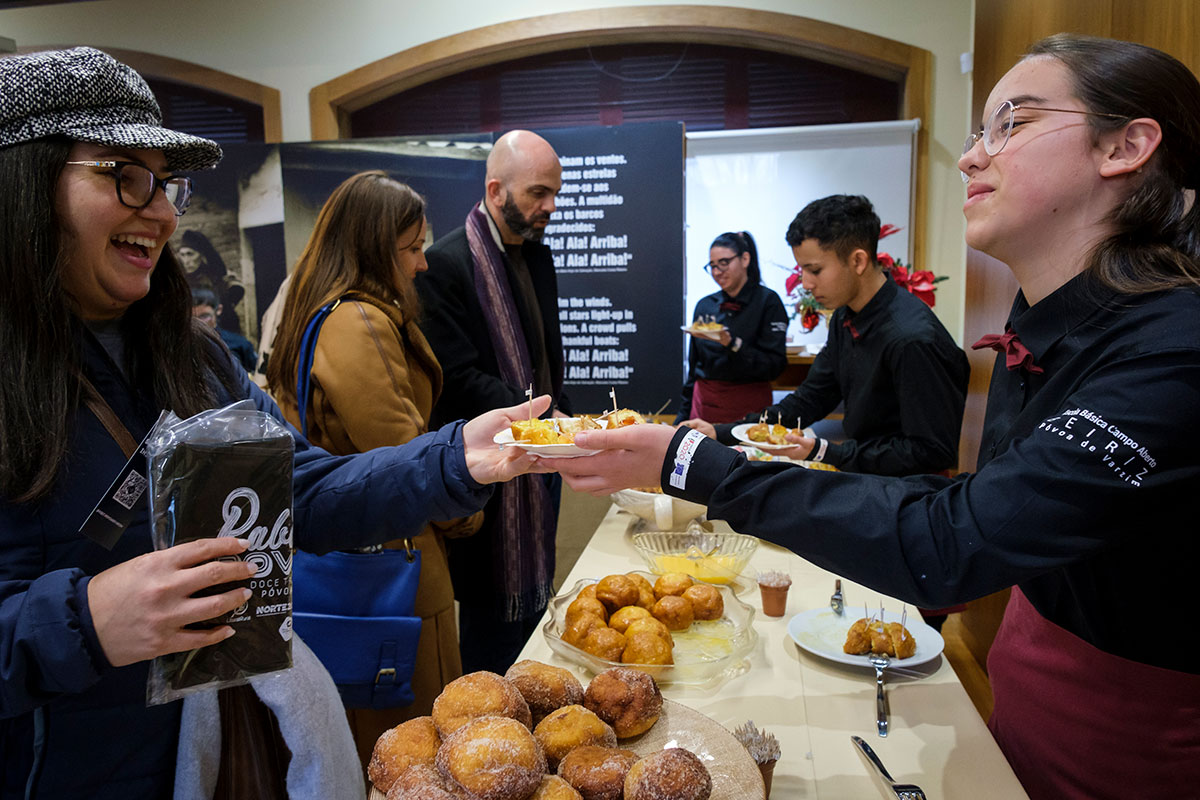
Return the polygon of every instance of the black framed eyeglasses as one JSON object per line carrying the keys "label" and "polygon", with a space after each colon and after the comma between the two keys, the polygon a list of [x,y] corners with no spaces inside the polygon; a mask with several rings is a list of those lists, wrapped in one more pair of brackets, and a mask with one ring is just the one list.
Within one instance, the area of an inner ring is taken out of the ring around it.
{"label": "black framed eyeglasses", "polygon": [[726,270],[733,261],[737,260],[741,256],[733,256],[731,257],[720,258],[713,262],[706,263],[703,268],[707,272],[711,273],[716,272],[722,272]]}
{"label": "black framed eyeglasses", "polygon": [[190,178],[172,175],[165,178],[158,178],[149,168],[134,162],[100,160],[96,161],[70,161],[66,164],[113,170],[118,201],[127,207],[139,210],[147,207],[154,199],[156,190],[161,189],[168,200],[172,205],[176,216],[182,216],[189,206],[192,192],[192,186]]}

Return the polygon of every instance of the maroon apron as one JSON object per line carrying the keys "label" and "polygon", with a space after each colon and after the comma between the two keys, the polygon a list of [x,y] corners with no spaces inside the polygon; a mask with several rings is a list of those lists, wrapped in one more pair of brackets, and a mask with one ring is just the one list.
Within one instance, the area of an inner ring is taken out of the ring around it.
{"label": "maroon apron", "polygon": [[739,421],[749,414],[757,413],[772,404],[772,390],[769,382],[741,383],[703,379],[697,379],[693,384],[692,403],[690,413],[692,418],[701,419],[714,424],[726,423]]}
{"label": "maroon apron", "polygon": [[[1136,798],[1142,799],[1200,797],[1200,676],[1152,666],[1106,653],[1041,616],[1019,589],[1014,588],[1003,621],[988,655],[988,670],[996,706],[988,725],[1023,786],[1033,800]],[[1179,638],[1163,642],[1163,647],[1188,648],[1192,638],[1190,615],[1181,612]]]}

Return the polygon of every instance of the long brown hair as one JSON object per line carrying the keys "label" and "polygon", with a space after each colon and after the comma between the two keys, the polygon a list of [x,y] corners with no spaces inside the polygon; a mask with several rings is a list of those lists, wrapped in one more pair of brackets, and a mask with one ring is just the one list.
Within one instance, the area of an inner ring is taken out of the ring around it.
{"label": "long brown hair", "polygon": [[[0,149],[0,271],[6,286],[0,302],[0,468],[0,496],[16,504],[38,500],[53,490],[72,438],[72,422],[80,408],[83,325],[61,278],[67,262],[55,200],[59,178],[73,142],[57,137],[27,142]],[[130,306],[119,323],[127,334],[125,358],[135,386],[152,386],[155,403],[185,418],[211,406],[216,399],[210,376],[232,391],[234,378],[220,361],[220,347],[192,321],[190,293],[185,276],[168,245],[162,253],[152,275],[148,295]]]}
{"label": "long brown hair", "polygon": [[313,230],[292,274],[272,354],[267,365],[267,381],[274,397],[295,402],[295,386],[300,340],[309,321],[319,308],[353,290],[399,306],[405,321],[415,319],[419,309],[415,288],[397,267],[397,247],[412,246],[413,242],[399,242],[399,237],[424,219],[425,201],[415,190],[380,171],[368,171],[351,176],[335,189],[319,213]]}
{"label": "long brown hair", "polygon": [[1090,111],[1119,115],[1122,119],[1088,116],[1095,134],[1119,128],[1133,118],[1152,117],[1162,128],[1162,139],[1153,157],[1143,168],[1143,178],[1127,199],[1110,213],[1115,232],[1092,251],[1088,269],[1099,282],[1123,294],[1137,294],[1178,287],[1200,286],[1200,207],[1195,194],[1200,185],[1200,83],[1185,65],[1163,52],[1137,43],[1060,33],[1032,45],[1027,56],[1053,56],[1070,70],[1075,94]]}

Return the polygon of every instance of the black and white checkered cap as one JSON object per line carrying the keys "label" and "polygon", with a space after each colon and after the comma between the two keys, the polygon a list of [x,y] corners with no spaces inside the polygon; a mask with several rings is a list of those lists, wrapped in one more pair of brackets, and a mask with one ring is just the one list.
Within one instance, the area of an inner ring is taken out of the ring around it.
{"label": "black and white checkered cap", "polygon": [[49,136],[62,136],[79,141],[136,149],[161,150],[166,157],[169,171],[205,170],[218,164],[223,154],[217,142],[162,127],[161,111],[149,87],[137,72],[103,52],[86,46],[65,50],[39,52],[0,58],[0,148]]}

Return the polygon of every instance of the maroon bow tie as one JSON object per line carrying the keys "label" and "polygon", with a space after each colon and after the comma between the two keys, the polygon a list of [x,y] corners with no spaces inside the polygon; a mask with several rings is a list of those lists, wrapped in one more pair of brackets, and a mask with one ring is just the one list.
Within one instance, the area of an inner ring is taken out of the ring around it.
{"label": "maroon bow tie", "polygon": [[735,313],[741,311],[744,307],[742,303],[730,300],[720,303],[719,310],[723,312],[730,312]]}
{"label": "maroon bow tie", "polygon": [[842,323],[844,328],[848,329],[852,336],[852,340],[857,340],[860,336],[860,335],[853,323],[852,319],[847,319]]}
{"label": "maroon bow tie", "polygon": [[989,348],[1006,354],[1006,366],[1008,370],[1024,369],[1031,374],[1043,374],[1043,369],[1034,364],[1033,355],[1020,341],[1016,333],[1007,323],[1003,334],[989,334],[984,336],[971,346],[973,350]]}

